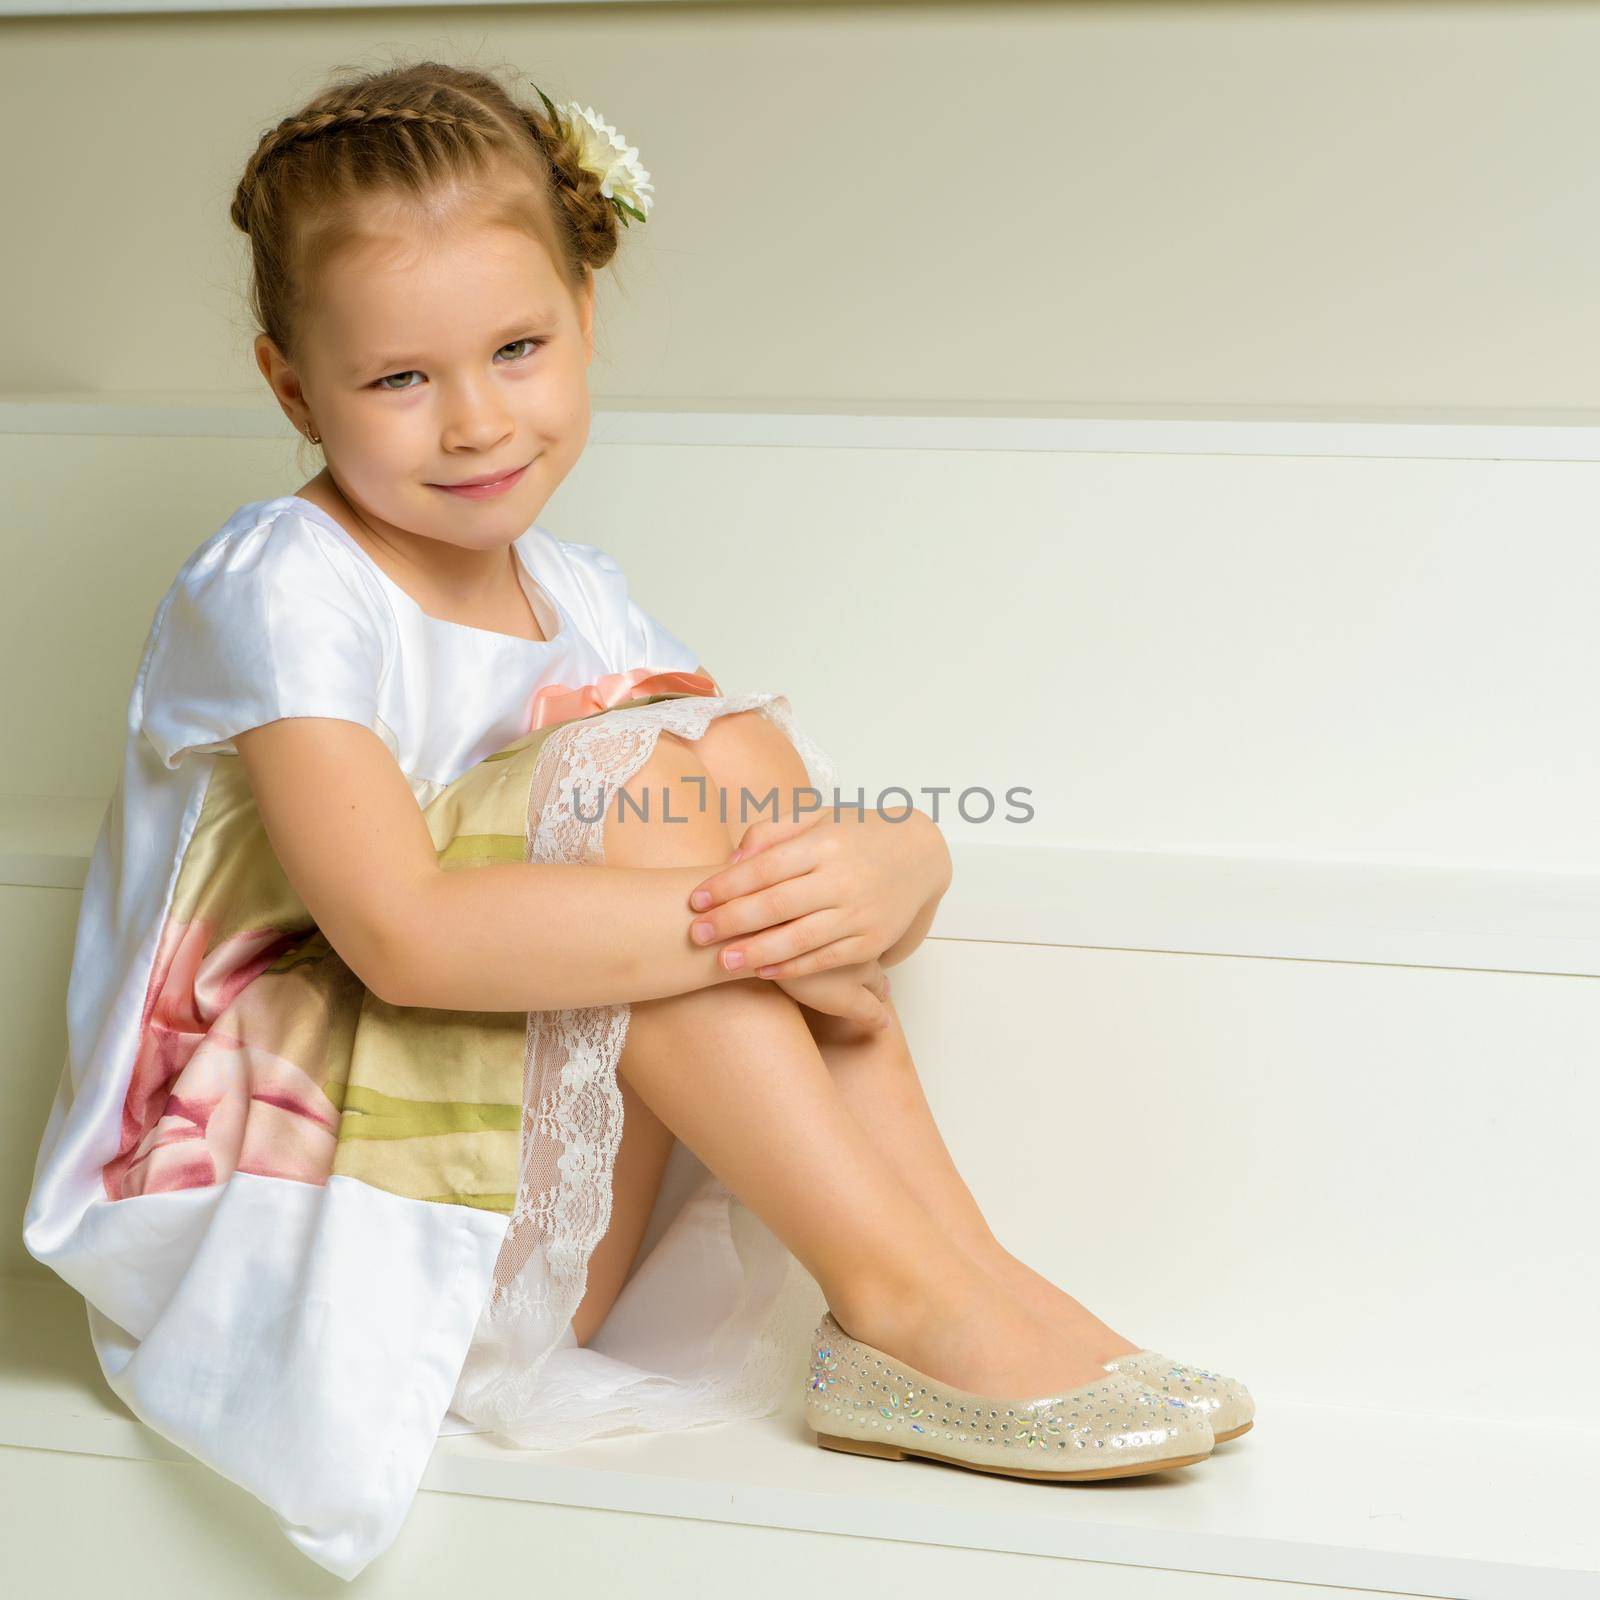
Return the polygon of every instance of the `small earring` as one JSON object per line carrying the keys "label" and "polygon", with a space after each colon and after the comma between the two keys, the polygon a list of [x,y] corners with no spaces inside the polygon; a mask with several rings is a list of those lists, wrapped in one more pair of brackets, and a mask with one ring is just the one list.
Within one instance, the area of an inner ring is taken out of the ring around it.
{"label": "small earring", "polygon": [[308,426],[307,433],[307,438],[314,444],[321,444],[321,436],[313,431]]}

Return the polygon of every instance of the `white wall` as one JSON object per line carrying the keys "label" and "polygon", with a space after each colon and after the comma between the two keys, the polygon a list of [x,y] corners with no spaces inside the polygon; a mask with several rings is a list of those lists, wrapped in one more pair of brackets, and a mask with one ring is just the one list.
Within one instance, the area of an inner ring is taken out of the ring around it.
{"label": "white wall", "polygon": [[[1592,618],[1599,578],[1600,466],[1585,462],[921,448],[878,441],[870,420],[854,425],[859,447],[736,443],[708,422],[698,444],[651,444],[602,415],[584,457],[539,518],[561,536],[597,543],[622,560],[640,600],[692,644],[727,689],[779,688],[837,761],[847,789],[921,788],[988,789],[998,800],[995,821],[966,824],[946,798],[940,816],[953,834],[1016,844],[1397,864],[1600,872],[1600,743],[1589,736],[1600,646]],[[0,792],[96,795],[115,783],[127,688],[154,609],[178,564],[238,503],[296,486],[294,453],[259,412],[260,438],[0,432],[0,469],[13,486],[11,547],[27,579],[0,595],[0,705],[17,753]],[[1030,821],[1005,823],[1011,787],[1029,788]],[[42,407],[21,427],[55,427]]]}
{"label": "white wall", "polygon": [[310,96],[331,66],[424,56],[515,65],[554,94],[591,104],[635,145],[657,188],[652,220],[630,231],[602,301],[596,395],[902,401],[1382,406],[1505,409],[1594,406],[1600,303],[1592,291],[1600,231],[1591,107],[1600,7],[1522,0],[1498,4],[1159,4],[601,5],[278,11],[0,20],[0,155],[9,224],[28,247],[0,256],[0,390],[256,388],[229,199],[258,133]]}

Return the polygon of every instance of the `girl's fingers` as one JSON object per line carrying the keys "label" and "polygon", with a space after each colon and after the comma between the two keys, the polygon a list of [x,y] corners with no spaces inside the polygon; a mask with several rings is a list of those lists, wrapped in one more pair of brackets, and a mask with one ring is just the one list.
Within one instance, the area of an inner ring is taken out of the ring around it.
{"label": "girl's fingers", "polygon": [[[737,858],[693,887],[689,897],[690,909],[704,912],[752,889],[808,869],[811,862],[809,856],[805,867],[795,867],[793,853],[778,857],[776,847],[804,836],[813,824],[808,821],[754,823],[741,840]],[[776,855],[779,865],[772,865]]]}
{"label": "girl's fingers", "polygon": [[804,839],[777,844],[757,857],[721,870],[690,894],[691,907],[703,891],[711,897],[706,908],[695,907],[690,934],[696,943],[711,944],[771,926],[824,906],[833,890],[828,880],[817,875],[810,850]]}
{"label": "girl's fingers", "polygon": [[[747,968],[797,955],[811,945],[792,946],[787,940],[757,946],[753,943],[781,929],[805,925],[813,936],[817,930],[811,918],[828,917],[827,939],[841,938],[845,930],[836,895],[830,891],[826,878],[809,873],[727,903],[716,912],[715,918],[697,917],[691,925],[691,937],[696,944],[710,945],[735,939],[746,957]],[[706,939],[699,930],[705,922],[711,922],[714,934]]]}
{"label": "girl's fingers", "polygon": [[754,858],[747,847],[741,860],[728,864],[694,886],[689,895],[690,908],[703,914],[709,912],[732,899],[773,883],[804,869],[796,867],[794,852],[783,853],[781,846],[775,845]]}
{"label": "girl's fingers", "polygon": [[889,989],[889,977],[875,961],[868,964],[873,973],[863,984],[860,992],[866,997],[867,1012],[860,1018],[865,1025],[875,1030],[887,1028],[890,1024],[890,1014],[886,1002]]}
{"label": "girl's fingers", "polygon": [[862,941],[854,935],[838,936],[837,926],[825,912],[771,930],[739,946],[749,952],[741,969],[759,977],[776,978],[798,977],[860,962]]}
{"label": "girl's fingers", "polygon": [[858,990],[859,999],[852,1008],[852,1018],[868,1028],[877,1031],[889,1026],[889,1013],[883,1003],[863,987]]}
{"label": "girl's fingers", "polygon": [[789,818],[757,819],[746,829],[740,841],[739,849],[743,856],[750,856],[778,842],[804,831],[815,822],[815,814],[803,817]]}

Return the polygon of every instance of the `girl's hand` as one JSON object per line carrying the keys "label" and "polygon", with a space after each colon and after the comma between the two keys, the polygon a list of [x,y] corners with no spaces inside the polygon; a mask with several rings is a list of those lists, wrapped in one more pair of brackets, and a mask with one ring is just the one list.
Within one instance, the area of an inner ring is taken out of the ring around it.
{"label": "girl's hand", "polygon": [[885,1002],[890,988],[889,977],[876,960],[836,967],[826,972],[772,981],[805,1008],[827,1018],[823,1027],[828,1037],[846,1039],[862,1030],[876,1031],[889,1026],[891,1018]]}
{"label": "girl's hand", "polygon": [[758,821],[745,831],[733,863],[704,880],[691,894],[690,903],[697,913],[690,935],[699,944],[738,940],[720,955],[726,969],[782,980],[877,958],[897,942],[928,901],[950,882],[950,857],[940,830],[925,813],[914,810],[900,821],[871,810],[826,807],[801,816]]}

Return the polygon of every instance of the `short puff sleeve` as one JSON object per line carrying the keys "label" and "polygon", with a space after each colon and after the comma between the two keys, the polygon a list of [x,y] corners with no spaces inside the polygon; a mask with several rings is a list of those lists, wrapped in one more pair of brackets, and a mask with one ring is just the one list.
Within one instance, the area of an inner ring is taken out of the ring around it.
{"label": "short puff sleeve", "polygon": [[661,671],[693,671],[701,664],[697,653],[631,597],[626,576],[617,560],[594,545],[560,540],[562,550],[581,577],[582,587],[590,603],[595,641],[612,671],[620,672],[646,667]]}
{"label": "short puff sleeve", "polygon": [[141,689],[140,726],[166,767],[176,769],[187,754],[234,753],[233,735],[287,716],[335,717],[376,729],[386,641],[375,599],[327,531],[289,512],[206,544],[184,565],[157,618]]}

